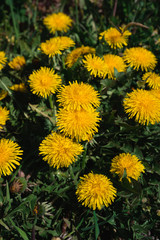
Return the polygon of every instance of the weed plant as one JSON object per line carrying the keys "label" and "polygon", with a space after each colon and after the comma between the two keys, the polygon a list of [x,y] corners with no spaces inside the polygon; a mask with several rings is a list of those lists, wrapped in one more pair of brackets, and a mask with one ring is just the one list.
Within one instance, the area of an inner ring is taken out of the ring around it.
{"label": "weed plant", "polygon": [[[0,173],[0,240],[35,239],[97,240],[146,240],[160,240],[160,124],[160,77],[159,72],[160,54],[159,1],[100,0],[58,1],[4,0],[0,7],[1,20],[0,25]],[[71,19],[60,20],[55,24],[62,29],[48,28],[47,21],[53,26],[56,21],[44,20],[53,13],[63,13]],[[107,41],[107,31],[114,27],[114,32],[111,38]],[[17,55],[21,58],[13,61]],[[113,60],[113,55],[118,57]],[[68,26],[62,26],[68,22]]]}

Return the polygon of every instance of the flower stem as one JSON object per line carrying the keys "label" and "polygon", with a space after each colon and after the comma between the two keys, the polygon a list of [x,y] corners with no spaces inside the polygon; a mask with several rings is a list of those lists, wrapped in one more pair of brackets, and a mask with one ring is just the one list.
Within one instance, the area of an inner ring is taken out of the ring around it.
{"label": "flower stem", "polygon": [[49,95],[49,100],[50,108],[53,110],[54,109],[54,105],[52,95]]}
{"label": "flower stem", "polygon": [[57,110],[54,97],[55,96],[51,95],[48,97],[49,101],[50,107],[52,111],[53,116],[52,114],[52,116],[54,119],[54,123],[56,123],[56,116]]}
{"label": "flower stem", "polygon": [[70,164],[69,168],[70,174],[73,180],[75,185],[77,186],[77,179],[75,175],[74,174],[72,166]]}
{"label": "flower stem", "polygon": [[100,232],[98,222],[97,216],[95,210],[93,210],[93,214],[95,227],[95,240],[97,240]]}
{"label": "flower stem", "polygon": [[78,11],[78,0],[76,0],[75,3],[75,7],[76,19],[76,23],[77,29],[79,32],[79,24]]}
{"label": "flower stem", "polygon": [[83,157],[82,162],[82,169],[83,171],[86,165],[86,161],[87,147],[88,143],[87,141],[84,147]]}

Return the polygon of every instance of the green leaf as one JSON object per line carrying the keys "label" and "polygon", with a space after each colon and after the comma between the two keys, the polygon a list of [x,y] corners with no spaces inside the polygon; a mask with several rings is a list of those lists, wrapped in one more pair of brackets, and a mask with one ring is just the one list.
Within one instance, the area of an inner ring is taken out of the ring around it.
{"label": "green leaf", "polygon": [[24,240],[29,240],[29,239],[24,231],[20,228],[16,226],[14,222],[13,222],[11,218],[9,219],[11,223],[13,226]]}
{"label": "green leaf", "polygon": [[99,228],[98,221],[95,211],[93,211],[94,220],[95,228],[95,240],[97,240],[100,232]]}
{"label": "green leaf", "polygon": [[4,90],[8,91],[8,87],[12,86],[12,82],[6,77],[2,77],[0,80],[0,88]]}
{"label": "green leaf", "polygon": [[1,220],[3,219],[0,219],[0,225],[1,225],[7,229],[9,231],[10,231],[9,227]]}

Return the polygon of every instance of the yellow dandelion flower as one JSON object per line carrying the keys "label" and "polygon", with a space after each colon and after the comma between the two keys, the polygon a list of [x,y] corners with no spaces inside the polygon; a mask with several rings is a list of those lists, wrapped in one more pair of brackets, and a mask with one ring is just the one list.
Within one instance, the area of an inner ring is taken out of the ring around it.
{"label": "yellow dandelion flower", "polygon": [[154,54],[150,51],[142,47],[132,47],[134,48],[127,49],[124,51],[124,55],[123,57],[124,59],[131,68],[132,66],[134,70],[139,70],[140,67],[142,71],[146,71],[153,70],[155,68],[157,61],[157,60]]}
{"label": "yellow dandelion flower", "polygon": [[5,56],[5,52],[1,51],[0,52],[0,70],[2,70],[2,69],[6,63],[7,62],[7,58]]}
{"label": "yellow dandelion flower", "polygon": [[42,52],[50,57],[52,57],[57,54],[62,54],[62,51],[74,46],[75,44],[75,43],[70,37],[62,36],[60,37],[55,37],[50,39],[45,42],[43,42],[40,44],[40,48],[39,48]]}
{"label": "yellow dandelion flower", "polygon": [[124,171],[126,171],[127,177],[130,183],[131,182],[131,178],[138,180],[138,177],[139,179],[141,173],[144,172],[144,167],[140,160],[138,159],[136,155],[132,155],[129,153],[122,153],[113,158],[111,164],[111,168],[110,172],[112,173],[116,173],[119,177],[121,182],[123,177]]}
{"label": "yellow dandelion flower", "polygon": [[21,84],[15,84],[10,87],[11,90],[20,92],[25,93],[27,92],[27,89],[24,83],[19,83]]}
{"label": "yellow dandelion flower", "polygon": [[150,92],[151,94],[160,100],[160,89],[152,89]]}
{"label": "yellow dandelion flower", "polygon": [[100,77],[104,77],[106,74],[106,69],[104,65],[104,60],[103,59],[99,57],[94,55],[89,54],[84,57],[85,59],[82,60],[84,64],[84,66],[90,73],[92,75],[95,77],[97,76]]}
{"label": "yellow dandelion flower", "polygon": [[146,82],[150,88],[155,89],[160,89],[160,75],[153,72],[148,72],[144,74],[143,73],[142,80],[146,81]]}
{"label": "yellow dandelion flower", "polygon": [[87,46],[83,46],[82,44],[82,46],[73,50],[72,51],[72,52],[68,54],[66,58],[65,63],[67,66],[67,67],[71,68],[75,62],[77,62],[78,59],[84,55],[90,53],[95,53],[95,49],[91,47]]}
{"label": "yellow dandelion flower", "polygon": [[72,25],[73,22],[71,18],[65,14],[61,12],[57,13],[55,13],[51,14],[44,18],[43,22],[45,26],[49,29],[50,33],[54,33],[53,34],[57,31],[60,31],[67,32]]}
{"label": "yellow dandelion flower", "polygon": [[5,90],[1,90],[0,93],[0,100],[3,100],[6,96],[7,98],[8,93],[9,92]]}
{"label": "yellow dandelion flower", "polygon": [[98,132],[98,124],[100,120],[99,113],[93,109],[91,109],[88,111],[82,109],[78,111],[78,110],[68,110],[61,108],[63,109],[60,109],[57,115],[57,125],[60,130],[60,131],[64,133],[64,135],[71,137],[73,140],[74,138],[78,141],[90,141],[95,133]]}
{"label": "yellow dandelion flower", "polygon": [[2,174],[6,176],[6,175],[10,175],[13,170],[14,169],[16,168],[15,165],[20,165],[19,161],[21,160],[21,156],[23,152],[20,148],[19,145],[11,140],[5,139],[1,139],[0,142],[0,178]]}
{"label": "yellow dandelion flower", "polygon": [[45,138],[40,145],[39,149],[40,153],[43,157],[43,160],[48,162],[49,165],[57,168],[57,169],[61,167],[67,167],[71,164],[76,161],[77,157],[82,153],[83,149],[82,145],[81,145],[78,143],[73,142],[72,140],[60,134],[58,134],[54,132],[53,132]]}
{"label": "yellow dandelion flower", "polygon": [[118,48],[122,48],[123,46],[127,46],[128,40],[128,38],[131,34],[127,29],[124,33],[122,27],[121,29],[120,27],[120,29],[123,33],[119,33],[121,32],[119,31],[115,28],[112,27],[107,30],[101,33],[100,34],[100,38],[99,36],[100,41],[104,36],[104,39],[111,47],[112,48],[116,49],[118,46]]}
{"label": "yellow dandelion flower", "polygon": [[141,89],[136,89],[138,90],[134,90],[130,93],[128,93],[124,100],[124,108],[126,113],[129,114],[129,118],[131,118],[135,117],[135,121],[139,122],[139,123],[144,125],[146,124],[148,125],[149,123],[154,124],[159,122],[160,120],[160,100],[153,95],[152,92],[153,91],[149,91]]}
{"label": "yellow dandelion flower", "polygon": [[107,54],[103,56],[105,64],[107,69],[106,74],[108,74],[108,78],[115,79],[114,74],[114,68],[116,68],[118,72],[125,72],[126,68],[126,64],[124,62],[123,58],[122,58],[119,56],[111,54]]}
{"label": "yellow dandelion flower", "polygon": [[7,64],[11,67],[10,68],[17,70],[19,70],[25,65],[26,61],[24,57],[22,56],[18,56],[16,57],[11,61]]}
{"label": "yellow dandelion flower", "polygon": [[87,175],[84,175],[81,179],[80,183],[78,185],[76,193],[79,202],[80,202],[86,207],[88,207],[94,210],[97,208],[99,209],[97,210],[101,210],[103,206],[104,206],[108,207],[114,200],[116,196],[116,190],[113,186],[112,182],[104,175],[100,174],[95,174],[91,172]]}
{"label": "yellow dandelion flower", "polygon": [[99,107],[100,103],[99,94],[91,85],[81,82],[82,83],[77,83],[77,81],[73,82],[74,83],[69,82],[70,85],[66,86],[63,86],[57,96],[58,100],[59,103],[60,101],[60,106],[61,106],[68,110],[79,110],[83,109],[87,110],[93,107]]}
{"label": "yellow dandelion flower", "polygon": [[57,74],[54,73],[56,72],[52,69],[46,67],[42,67],[38,70],[33,72],[29,77],[29,82],[31,89],[34,95],[35,94],[45,98],[52,94],[54,94],[56,90],[57,90],[60,85],[62,81],[61,77]]}
{"label": "yellow dandelion flower", "polygon": [[5,125],[7,120],[9,120],[9,111],[4,107],[3,109],[0,105],[0,129],[2,129],[2,126]]}

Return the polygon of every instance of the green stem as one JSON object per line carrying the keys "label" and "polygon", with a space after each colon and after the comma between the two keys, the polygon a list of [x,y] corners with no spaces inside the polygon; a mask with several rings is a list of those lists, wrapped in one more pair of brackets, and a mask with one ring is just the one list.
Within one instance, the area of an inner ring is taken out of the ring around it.
{"label": "green stem", "polygon": [[98,221],[95,210],[93,210],[93,214],[95,227],[95,240],[97,240],[100,232],[99,228]]}
{"label": "green stem", "polygon": [[15,16],[14,11],[13,5],[13,1],[12,0],[8,0],[8,3],[10,7],[13,24],[13,28],[14,26],[15,34],[18,41],[19,35],[19,30],[18,30]]}
{"label": "green stem", "polygon": [[79,32],[79,23],[78,10],[78,0],[75,1],[75,5],[76,19],[76,23],[77,29]]}
{"label": "green stem", "polygon": [[72,166],[70,164],[69,168],[70,174],[73,180],[75,185],[77,186],[77,180],[74,174]]}
{"label": "green stem", "polygon": [[53,111],[54,107],[54,103],[53,100],[52,95],[49,95],[49,101],[50,107]]}
{"label": "green stem", "polygon": [[53,113],[52,118],[55,120],[53,121],[52,121],[54,125],[56,122],[56,118],[57,110],[54,97],[55,96],[51,95],[48,97],[49,101],[50,107],[52,111],[52,115]]}
{"label": "green stem", "polygon": [[82,162],[82,169],[83,171],[86,165],[86,161],[87,149],[88,143],[87,141],[84,147],[83,157]]}

